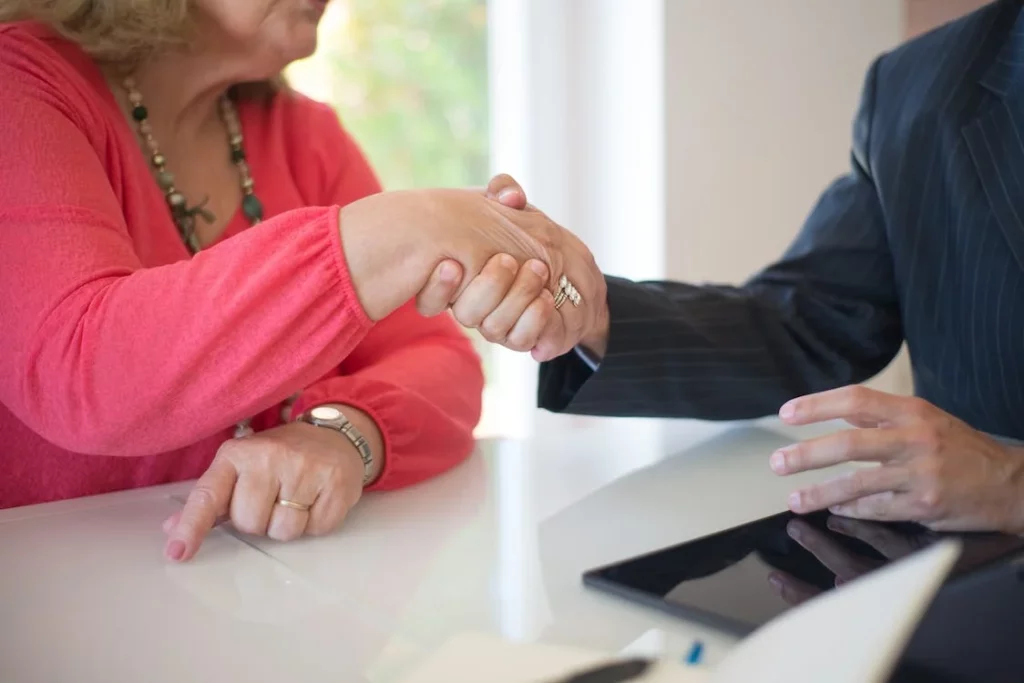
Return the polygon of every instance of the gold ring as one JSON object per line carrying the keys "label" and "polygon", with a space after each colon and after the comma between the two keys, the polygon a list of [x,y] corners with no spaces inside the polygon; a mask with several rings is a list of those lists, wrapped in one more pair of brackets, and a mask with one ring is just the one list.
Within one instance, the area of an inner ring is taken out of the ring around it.
{"label": "gold ring", "polygon": [[307,505],[284,499],[278,499],[277,504],[287,508],[297,510],[301,512],[308,512],[312,505]]}
{"label": "gold ring", "polygon": [[572,282],[564,274],[559,278],[558,291],[555,296],[555,309],[557,310],[568,300],[572,303],[574,307],[578,307],[582,304],[583,300],[581,295]]}

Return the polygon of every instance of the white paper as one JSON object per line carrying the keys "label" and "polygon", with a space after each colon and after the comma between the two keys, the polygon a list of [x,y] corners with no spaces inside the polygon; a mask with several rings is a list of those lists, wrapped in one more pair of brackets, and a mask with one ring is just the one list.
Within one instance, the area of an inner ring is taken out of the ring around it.
{"label": "white paper", "polygon": [[[960,554],[960,543],[946,540],[812,600],[780,616],[740,643],[714,669],[661,662],[636,683],[884,683],[892,672],[909,638]],[[494,636],[468,634],[452,639],[402,683],[549,683],[588,667],[617,658],[604,653],[550,645],[510,643]]]}

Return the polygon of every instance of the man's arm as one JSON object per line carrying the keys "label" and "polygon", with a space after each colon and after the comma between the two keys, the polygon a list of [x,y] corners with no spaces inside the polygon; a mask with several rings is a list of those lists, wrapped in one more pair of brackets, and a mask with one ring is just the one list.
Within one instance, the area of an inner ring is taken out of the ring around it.
{"label": "man's arm", "polygon": [[876,66],[868,74],[855,124],[851,172],[834,182],[821,198],[800,233],[782,258],[741,287],[692,285],[673,282],[636,283],[608,277],[609,327],[606,348],[596,373],[576,352],[542,365],[539,388],[539,406],[550,410],[595,415],[686,417],[721,420],[754,418],[773,413],[786,401],[794,397],[868,379],[883,369],[895,356],[903,339],[892,260],[869,156]]}

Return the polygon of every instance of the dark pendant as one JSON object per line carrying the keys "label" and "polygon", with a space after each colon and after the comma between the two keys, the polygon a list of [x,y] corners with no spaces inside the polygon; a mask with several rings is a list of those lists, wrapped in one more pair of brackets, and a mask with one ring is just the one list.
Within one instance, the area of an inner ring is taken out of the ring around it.
{"label": "dark pendant", "polygon": [[242,208],[244,213],[249,220],[254,222],[263,220],[263,206],[259,199],[254,194],[247,194],[242,201]]}
{"label": "dark pendant", "polygon": [[244,149],[240,148],[233,148],[231,152],[231,158],[233,162],[238,163],[245,161],[246,155]]}
{"label": "dark pendant", "polygon": [[131,113],[133,118],[136,122],[142,122],[148,118],[148,111],[145,106],[139,105],[133,108]]}

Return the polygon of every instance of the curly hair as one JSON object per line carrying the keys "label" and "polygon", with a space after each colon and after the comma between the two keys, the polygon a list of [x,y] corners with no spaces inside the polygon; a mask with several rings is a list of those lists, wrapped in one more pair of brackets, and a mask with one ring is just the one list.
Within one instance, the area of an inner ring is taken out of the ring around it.
{"label": "curly hair", "polygon": [[0,22],[27,20],[43,23],[80,46],[96,60],[113,63],[134,61],[155,50],[183,43],[187,38],[191,5],[191,0],[0,0]]}

